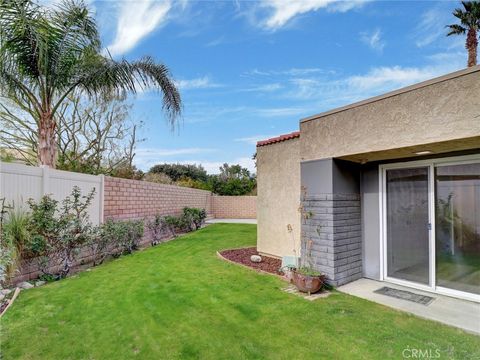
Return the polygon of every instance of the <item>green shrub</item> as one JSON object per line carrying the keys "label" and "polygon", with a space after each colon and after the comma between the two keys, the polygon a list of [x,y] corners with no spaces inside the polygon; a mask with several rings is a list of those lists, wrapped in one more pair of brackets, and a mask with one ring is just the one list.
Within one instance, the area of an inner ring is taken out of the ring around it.
{"label": "green shrub", "polygon": [[[50,277],[55,275],[61,278],[68,274],[73,265],[82,245],[87,242],[93,233],[93,227],[89,220],[87,210],[92,201],[95,191],[94,187],[87,195],[82,196],[79,186],[74,186],[71,195],[66,197],[62,202],[62,207],[58,210],[58,202],[49,196],[43,196],[38,203],[31,199],[28,201],[31,211],[29,226],[30,240],[24,247],[27,256],[35,257],[43,274]],[[59,274],[51,274],[52,265],[60,265]]]}
{"label": "green shrub", "polygon": [[205,209],[195,208],[191,208],[185,207],[183,210],[183,221],[187,230],[190,231],[198,230],[203,224],[206,218],[206,213]]}
{"label": "green shrub", "polygon": [[13,209],[7,213],[6,219],[3,225],[3,236],[5,236],[5,240],[12,245],[16,253],[16,257],[20,257],[23,252],[25,247],[30,243],[31,239],[31,235],[29,231],[29,226],[30,218],[28,214],[20,210],[13,210]]}
{"label": "green shrub", "polygon": [[101,241],[106,241],[111,250],[111,255],[116,257],[122,254],[129,254],[138,248],[139,242],[143,236],[144,230],[144,224],[142,220],[132,220],[118,221],[108,220],[101,226],[100,235],[105,238]]}
{"label": "green shrub", "polygon": [[167,216],[162,217],[165,224],[165,226],[168,231],[173,237],[177,237],[177,232],[178,230],[182,231],[185,227],[185,223],[184,222],[183,217],[179,217],[167,215]]}
{"label": "green shrub", "polygon": [[100,265],[110,254],[111,248],[109,238],[103,234],[103,229],[100,225],[92,229],[91,236],[87,239],[86,244],[90,250],[92,255],[92,261],[94,266]]}
{"label": "green shrub", "polygon": [[2,283],[6,280],[7,276],[11,274],[13,266],[15,265],[15,260],[16,254],[15,247],[10,236],[6,236],[4,227],[5,223],[5,217],[8,212],[10,208],[7,204],[6,206],[5,197],[0,200],[0,283]]}
{"label": "green shrub", "polygon": [[164,234],[167,232],[172,233],[169,223],[166,221],[165,216],[163,216],[156,214],[152,220],[148,221],[146,220],[147,227],[148,227],[151,233],[152,238],[151,242],[152,246],[156,245],[160,243]]}

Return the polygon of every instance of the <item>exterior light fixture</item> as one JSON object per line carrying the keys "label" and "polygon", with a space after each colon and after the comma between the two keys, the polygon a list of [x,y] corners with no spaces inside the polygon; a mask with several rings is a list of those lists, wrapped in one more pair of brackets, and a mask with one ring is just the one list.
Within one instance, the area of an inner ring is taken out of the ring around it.
{"label": "exterior light fixture", "polygon": [[416,155],[425,155],[432,154],[432,151],[426,150],[427,151],[423,151],[415,152]]}

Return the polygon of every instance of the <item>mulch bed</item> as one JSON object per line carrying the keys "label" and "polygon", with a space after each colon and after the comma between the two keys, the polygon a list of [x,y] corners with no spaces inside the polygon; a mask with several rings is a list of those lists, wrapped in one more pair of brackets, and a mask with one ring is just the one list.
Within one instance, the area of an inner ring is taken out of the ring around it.
{"label": "mulch bed", "polygon": [[278,275],[282,275],[282,272],[278,272],[281,266],[281,261],[282,260],[262,255],[262,262],[258,263],[253,262],[249,259],[253,255],[259,255],[255,246],[248,248],[236,249],[220,251],[220,255],[229,260],[255,269]]}

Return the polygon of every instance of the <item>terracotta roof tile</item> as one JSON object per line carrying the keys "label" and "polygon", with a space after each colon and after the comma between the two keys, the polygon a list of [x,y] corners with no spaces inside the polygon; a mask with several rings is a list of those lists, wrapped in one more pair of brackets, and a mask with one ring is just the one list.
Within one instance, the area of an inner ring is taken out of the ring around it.
{"label": "terracotta roof tile", "polygon": [[300,131],[296,131],[288,134],[281,135],[277,137],[271,138],[266,140],[258,141],[257,143],[257,147],[268,145],[275,143],[284,141],[300,137]]}

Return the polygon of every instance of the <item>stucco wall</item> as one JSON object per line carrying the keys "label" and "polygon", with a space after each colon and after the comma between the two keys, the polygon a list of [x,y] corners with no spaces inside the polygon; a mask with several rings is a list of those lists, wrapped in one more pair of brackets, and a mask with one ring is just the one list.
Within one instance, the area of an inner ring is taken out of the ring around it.
{"label": "stucco wall", "polygon": [[[298,210],[300,203],[300,175],[299,138],[289,140],[257,148],[257,186],[258,190],[257,201],[257,218],[258,222],[257,233],[257,247],[259,252],[276,256],[294,255],[294,244],[292,239],[294,235],[298,256],[300,245],[300,214]],[[287,233],[287,224],[292,224],[293,230],[292,234]]]}
{"label": "stucco wall", "polygon": [[392,149],[464,138],[471,138],[480,135],[480,68],[461,71],[458,76],[450,75],[443,81],[426,82],[422,87],[384,97],[376,101],[350,107],[301,121],[301,157],[306,160],[327,158]]}

